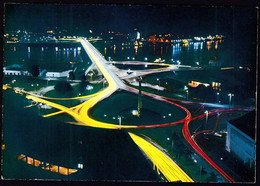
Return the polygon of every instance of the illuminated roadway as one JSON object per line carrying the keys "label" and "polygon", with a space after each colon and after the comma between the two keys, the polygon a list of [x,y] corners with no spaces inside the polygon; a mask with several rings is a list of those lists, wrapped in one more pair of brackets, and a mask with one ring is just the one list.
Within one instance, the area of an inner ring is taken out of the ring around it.
{"label": "illuminated roadway", "polygon": [[[143,96],[144,95],[157,100],[166,102],[178,107],[182,109],[186,112],[186,117],[178,121],[167,123],[152,125],[133,126],[131,125],[119,125],[102,122],[92,119],[89,115],[89,110],[95,105],[102,100],[108,97],[113,94],[116,90],[120,89],[124,89],[138,94],[138,90],[134,88],[125,85],[121,80],[108,66],[107,62],[97,49],[92,45],[85,39],[77,39],[78,42],[80,42],[92,61],[94,63],[95,63],[104,76],[108,83],[108,87],[100,92],[90,95],[84,97],[90,97],[92,97],[83,103],[78,105],[71,108],[68,108],[59,104],[46,100],[44,99],[61,99],[59,98],[51,98],[38,96],[21,90],[17,92],[26,93],[26,98],[34,101],[43,103],[60,110],[60,112],[56,112],[52,114],[44,115],[47,117],[64,112],[74,117],[77,122],[75,124],[93,127],[103,128],[110,129],[119,129],[142,128],[153,128],[173,125],[177,124],[184,123],[182,131],[185,138],[190,144],[195,151],[200,155],[214,168],[230,182],[234,182],[235,181],[231,178],[208,157],[200,148],[190,134],[188,126],[190,121],[200,118],[205,117],[205,114],[192,118],[191,117],[191,113],[184,107],[172,101],[174,99],[168,99],[164,97],[157,95],[145,92],[143,92]],[[134,141],[139,147],[154,164],[157,168],[165,177],[168,181],[172,181],[193,182],[181,168],[163,152],[142,138],[131,133],[128,133]],[[209,114],[234,111],[234,109],[223,109],[209,112]],[[67,100],[72,99],[82,99],[84,96],[80,97],[72,98],[63,98]],[[4,86],[3,89],[5,90],[10,87]]]}
{"label": "illuminated roadway", "polygon": [[[26,98],[39,102],[43,103],[67,113],[75,118],[79,122],[76,124],[82,125],[96,127],[112,129],[125,128],[138,128],[151,127],[153,126],[129,126],[123,125],[121,126],[97,121],[89,117],[89,111],[96,103],[109,96],[114,92],[120,88],[123,89],[131,89],[132,92],[136,92],[135,90],[130,88],[123,84],[121,80],[107,67],[106,60],[102,56],[88,41],[82,39],[79,40],[91,59],[98,67],[105,77],[109,84],[107,88],[97,93],[90,99],[82,104],[79,105],[72,108],[68,108],[64,106],[60,105],[33,95],[31,94],[27,94]],[[144,152],[154,164],[161,173],[165,176],[168,181],[174,181],[193,182],[193,180],[187,176],[187,174],[174,162],[164,153],[155,147],[149,144],[149,142],[145,141],[133,134],[129,134],[135,142]],[[183,122],[182,120],[182,121],[170,123],[175,124]],[[152,153],[152,158],[150,157]],[[159,96],[156,98],[159,99]]]}

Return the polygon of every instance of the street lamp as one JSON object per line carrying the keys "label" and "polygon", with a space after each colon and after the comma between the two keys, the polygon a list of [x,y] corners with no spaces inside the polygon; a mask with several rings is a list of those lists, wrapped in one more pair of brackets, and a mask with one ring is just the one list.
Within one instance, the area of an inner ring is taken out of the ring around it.
{"label": "street lamp", "polygon": [[34,87],[34,90],[36,90],[35,86],[33,85],[35,84],[31,84],[32,88]]}
{"label": "street lamp", "polygon": [[49,77],[47,80],[47,87],[48,85],[48,81],[49,83],[50,79]]}
{"label": "street lamp", "polygon": [[[202,165],[201,164],[199,165],[200,169],[200,178],[201,180],[202,169]],[[197,161],[198,160],[194,159],[194,162],[197,163]]]}
{"label": "street lamp", "polygon": [[138,111],[136,110],[132,110],[132,115],[137,116],[138,116]]}
{"label": "street lamp", "polygon": [[206,114],[206,124],[208,121],[208,113],[210,113],[206,110],[204,113]]}
{"label": "street lamp", "polygon": [[92,80],[93,73],[90,73],[89,75],[91,78],[91,82]]}
{"label": "street lamp", "polygon": [[160,87],[160,80],[161,79],[157,78],[158,84]]}
{"label": "street lamp", "polygon": [[228,94],[229,98],[229,104],[231,104],[232,98],[233,95],[234,97],[234,94],[230,93]]}
{"label": "street lamp", "polygon": [[186,89],[187,97],[187,101],[188,99],[188,95],[189,91],[187,90]]}
{"label": "street lamp", "polygon": [[217,93],[217,103],[219,103],[219,97],[220,93],[218,91]]}
{"label": "street lamp", "polygon": [[203,122],[202,121],[202,126],[203,130],[205,130],[208,120],[208,113],[210,113],[206,110],[204,113],[206,114],[205,119],[206,119],[205,123]]}
{"label": "street lamp", "polygon": [[184,89],[187,95],[187,99],[188,101],[188,96],[189,90],[188,92],[188,88],[185,84]]}
{"label": "street lamp", "polygon": [[105,79],[103,82],[103,89],[104,87],[104,83],[105,85],[106,81]]}
{"label": "street lamp", "polygon": [[121,127],[122,117],[120,116],[118,116],[119,124],[119,129],[121,129]]}

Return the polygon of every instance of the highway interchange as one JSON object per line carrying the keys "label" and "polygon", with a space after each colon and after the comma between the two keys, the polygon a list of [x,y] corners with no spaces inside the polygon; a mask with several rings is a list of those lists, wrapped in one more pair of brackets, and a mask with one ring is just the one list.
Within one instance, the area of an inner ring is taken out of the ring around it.
{"label": "highway interchange", "polygon": [[[85,96],[69,98],[53,98],[36,95],[26,91],[20,90],[15,90],[19,93],[25,93],[27,99],[40,103],[48,105],[61,111],[45,115],[42,117],[50,117],[62,113],[66,113],[72,116],[77,122],[69,122],[72,124],[108,129],[134,129],[163,127],[180,124],[183,124],[182,132],[184,137],[194,150],[229,182],[236,182],[206,155],[196,142],[194,138],[190,133],[189,128],[190,121],[207,117],[205,113],[195,117],[193,117],[188,109],[176,102],[177,100],[142,91],[143,95],[149,98],[157,100],[171,104],[175,107],[179,108],[186,112],[186,117],[178,121],[167,123],[163,123],[151,125],[120,125],[98,121],[90,116],[90,109],[94,107],[98,103],[110,96],[118,90],[124,90],[138,94],[138,90],[123,83],[119,76],[111,69],[108,62],[102,55],[88,40],[83,38],[75,40],[81,44],[93,63],[95,63],[98,68],[102,73],[108,84],[106,88],[96,93]],[[196,182],[164,152],[145,139],[131,132],[127,132],[137,145],[144,153],[157,169],[158,174],[163,174],[167,181],[174,182],[180,181],[183,182]],[[83,98],[89,98],[88,100],[76,106],[69,108],[51,101],[53,99],[67,100],[72,99],[81,99]],[[237,109],[233,108],[227,109],[218,109],[209,111],[208,115],[212,115],[225,112],[240,111],[250,111],[250,109],[246,108]],[[173,70],[173,66],[170,65],[164,68],[167,70]],[[4,85],[2,90],[5,90],[12,87]],[[151,69],[150,72],[156,73],[155,69]]]}

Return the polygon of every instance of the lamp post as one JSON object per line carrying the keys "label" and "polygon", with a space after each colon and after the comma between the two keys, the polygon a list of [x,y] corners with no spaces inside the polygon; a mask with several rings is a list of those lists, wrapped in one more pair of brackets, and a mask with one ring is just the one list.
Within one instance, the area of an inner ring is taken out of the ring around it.
{"label": "lamp post", "polygon": [[202,126],[203,130],[205,130],[208,120],[208,112],[207,109],[204,113],[206,114],[205,119],[206,119],[205,123],[203,122],[202,121]]}
{"label": "lamp post", "polygon": [[188,96],[189,90],[188,92],[188,88],[185,84],[184,89],[185,91],[187,95],[186,94],[187,98],[186,98],[188,101]]}
{"label": "lamp post", "polygon": [[105,79],[103,82],[103,89],[104,87],[104,83],[105,85],[106,81]]}
{"label": "lamp post", "polygon": [[217,103],[219,103],[219,97],[220,93],[219,92],[215,93],[217,94]]}
{"label": "lamp post", "polygon": [[230,93],[228,94],[229,98],[229,104],[233,103],[231,102],[232,100],[232,96],[234,96],[234,94]]}
{"label": "lamp post", "polygon": [[[202,165],[200,163],[199,167],[200,169],[199,173],[200,171],[200,178],[201,180],[202,169]],[[197,163],[197,161],[198,160],[194,159],[194,162]]]}
{"label": "lamp post", "polygon": [[121,129],[121,127],[122,117],[120,116],[118,116],[119,124],[119,129]]}
{"label": "lamp post", "polygon": [[157,78],[158,84],[160,87],[160,80],[161,79]]}
{"label": "lamp post", "polygon": [[48,78],[47,81],[47,87],[50,80],[50,78]]}
{"label": "lamp post", "polygon": [[204,113],[206,114],[206,124],[208,121],[208,113],[207,109]]}
{"label": "lamp post", "polygon": [[31,84],[32,88],[33,86],[35,91],[36,91],[36,86],[35,88],[34,84]]}
{"label": "lamp post", "polygon": [[141,85],[142,81],[142,77],[140,76],[138,77],[139,85],[138,100],[138,117],[139,117],[141,112],[142,106],[142,83]]}
{"label": "lamp post", "polygon": [[91,77],[91,81],[92,81],[93,75],[93,73],[90,73],[89,76]]}

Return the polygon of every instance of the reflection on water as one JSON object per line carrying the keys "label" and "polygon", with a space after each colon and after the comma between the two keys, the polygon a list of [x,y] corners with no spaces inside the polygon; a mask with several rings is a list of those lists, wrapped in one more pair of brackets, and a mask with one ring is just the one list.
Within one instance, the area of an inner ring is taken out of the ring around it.
{"label": "reflection on water", "polygon": [[[84,179],[91,180],[151,180],[158,181],[158,177],[149,164],[143,155],[129,137],[124,131],[115,131],[96,129],[71,125],[49,119],[38,117],[33,108],[23,109],[28,103],[19,95],[12,94],[11,92],[5,92],[4,97],[4,142],[6,145],[4,152],[4,176],[8,178],[20,178],[24,179],[31,178],[63,179],[80,180]],[[237,65],[246,59],[234,58],[230,53],[230,43],[224,42],[223,43],[217,42],[209,44],[202,42],[198,42],[190,43],[187,47],[183,47],[180,43],[172,44],[162,44],[144,43],[142,47],[127,43],[114,43],[104,44],[104,42],[97,42],[95,45],[98,49],[107,59],[113,56],[113,60],[118,61],[133,60],[148,61],[153,61],[159,58],[165,59],[165,63],[171,64],[175,61],[179,61],[183,65],[200,66],[205,67],[211,64],[213,69],[217,69],[221,65],[224,67],[234,66],[234,59]],[[5,46],[5,62],[4,66],[8,66],[14,63],[22,65],[26,68],[27,64],[39,64],[41,69],[46,69],[50,71],[64,71],[75,67],[73,62],[84,62],[79,64],[82,68],[86,69],[91,63],[85,52],[81,52],[81,48],[79,44],[28,44],[18,44]],[[83,165],[81,169],[76,173],[71,175],[67,178],[33,169],[13,160],[20,154],[27,154],[38,159],[57,165],[64,167],[78,168],[78,165]],[[211,71],[202,73],[198,72],[189,73],[185,72],[180,72],[178,78],[186,77],[190,80],[195,77],[208,79],[210,73],[214,74],[217,78],[221,74]],[[171,76],[167,74],[157,74],[162,77],[159,84],[164,85],[171,80],[173,81],[166,86],[177,85],[171,78],[175,75],[171,72]],[[244,79],[250,80],[255,77],[240,76],[236,74],[240,82]],[[223,93],[216,98],[217,102],[223,97],[229,98]],[[113,103],[111,111],[117,112],[116,104]],[[221,75],[223,79],[228,79],[226,74],[222,71]],[[167,112],[164,116],[171,117],[175,115]],[[217,61],[222,61],[222,63],[214,63]],[[233,79],[228,81],[233,83]],[[137,101],[135,96],[135,106]],[[125,102],[123,104],[129,104]]]}
{"label": "reflection on water", "polygon": [[[225,45],[225,43],[220,44],[217,40],[216,42],[209,42],[208,44],[203,42],[191,42],[183,47],[181,43],[172,43],[174,44],[166,43],[144,43],[141,48],[138,44],[131,45],[126,47],[123,43],[119,43],[119,42],[115,44],[111,43],[106,45],[102,47],[102,42],[94,44],[98,48],[103,48],[100,50],[105,52],[104,53],[105,58],[113,55],[113,60],[117,61],[121,61],[130,59],[139,60],[144,60],[144,58],[147,58],[147,61],[153,61],[158,58],[165,59],[165,63],[171,63],[172,59],[175,61],[179,60],[184,65],[189,65],[193,66],[197,62],[202,65],[206,65],[210,60],[214,60],[218,58],[218,56],[223,56],[224,60],[226,55],[222,48],[221,48],[221,52],[218,51],[219,47],[222,47],[221,45]],[[116,50],[117,45],[122,45],[122,50]],[[125,50],[129,48],[131,50]],[[169,52],[172,55],[168,55]],[[226,60],[227,62],[230,60]],[[112,46],[112,51],[111,49]]]}

